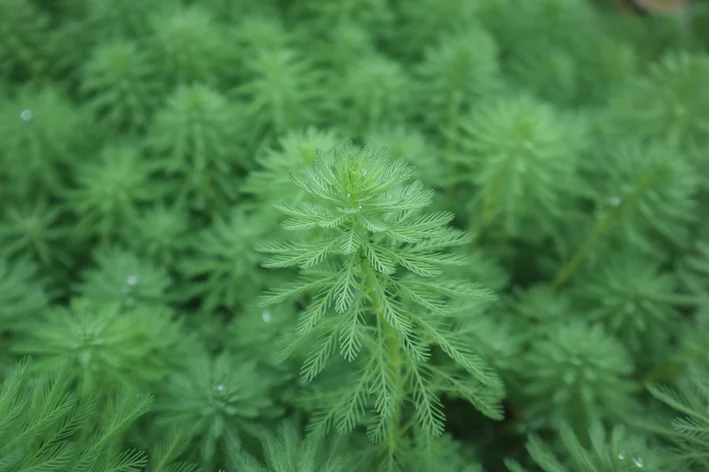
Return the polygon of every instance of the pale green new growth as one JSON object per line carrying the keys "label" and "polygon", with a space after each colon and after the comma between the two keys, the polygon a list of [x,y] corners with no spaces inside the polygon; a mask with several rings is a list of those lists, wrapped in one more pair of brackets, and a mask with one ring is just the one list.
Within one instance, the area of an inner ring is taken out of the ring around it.
{"label": "pale green new growth", "polygon": [[[324,433],[333,425],[339,432],[347,432],[366,422],[371,440],[384,443],[383,469],[393,469],[410,427],[435,437],[444,431],[444,416],[438,396],[443,393],[464,398],[490,417],[500,419],[502,415],[497,403],[502,395],[502,382],[474,352],[474,346],[456,330],[458,318],[474,314],[491,294],[476,285],[442,276],[440,265],[464,265],[467,258],[444,250],[472,242],[470,235],[448,226],[454,215],[446,212],[425,213],[420,211],[430,204],[434,193],[418,182],[408,183],[415,170],[402,159],[390,161],[385,149],[358,148],[348,142],[326,155],[321,153],[313,165],[292,176],[292,181],[309,195],[309,200],[295,207],[286,202],[273,205],[288,217],[282,225],[285,229],[300,232],[299,240],[264,244],[259,249],[272,255],[263,265],[272,268],[296,266],[302,270],[299,279],[269,292],[263,299],[263,304],[280,303],[293,296],[308,296],[308,307],[301,312],[295,340],[286,350],[286,355],[302,343],[310,348],[301,372],[309,382],[325,369],[336,352],[355,365],[349,380],[321,397],[311,428]],[[430,360],[433,348],[447,354],[449,360]]]}

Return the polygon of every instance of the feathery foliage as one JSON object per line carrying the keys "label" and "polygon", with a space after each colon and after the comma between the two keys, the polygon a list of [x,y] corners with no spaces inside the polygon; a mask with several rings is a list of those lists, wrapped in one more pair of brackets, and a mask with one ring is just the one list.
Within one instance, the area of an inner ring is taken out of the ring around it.
{"label": "feathery foliage", "polygon": [[36,329],[26,331],[13,347],[16,353],[35,356],[34,368],[38,371],[55,372],[62,366],[68,365],[63,375],[80,385],[82,396],[94,392],[102,399],[109,398],[116,389],[141,389],[167,375],[171,367],[179,364],[186,337],[181,333],[179,324],[172,319],[172,313],[165,309],[137,307],[125,312],[118,303],[98,303],[89,299],[76,298],[71,301],[69,308],[58,307],[46,312]]}
{"label": "feathery foliage", "polygon": [[[563,459],[556,455],[536,436],[530,437],[527,447],[530,455],[534,462],[539,465],[544,472],[610,472],[655,471],[666,470],[667,464],[664,464],[646,443],[642,437],[631,435],[621,426],[616,426],[608,434],[599,423],[595,423],[590,430],[590,447],[586,448],[570,427],[566,425],[562,428],[561,438],[564,449]],[[506,461],[510,472],[523,472],[526,470],[513,461]]]}
{"label": "feathery foliage", "polygon": [[[299,317],[296,343],[307,342],[311,347],[301,373],[306,380],[313,380],[327,368],[329,359],[337,353],[357,365],[353,378],[332,396],[328,391],[311,428],[325,433],[332,427],[341,432],[351,432],[370,410],[374,415],[366,424],[370,439],[384,445],[383,471],[397,466],[397,446],[403,423],[412,417],[414,426],[433,437],[442,434],[444,417],[439,398],[442,393],[459,394],[491,418],[502,418],[497,402],[502,395],[502,384],[495,374],[456,333],[452,320],[461,309],[452,303],[464,301],[467,310],[476,310],[491,295],[474,284],[441,278],[439,266],[465,264],[465,258],[443,251],[471,241],[465,233],[447,226],[454,215],[443,212],[422,212],[431,202],[432,194],[418,182],[408,183],[414,169],[401,159],[390,161],[385,149],[359,148],[346,142],[329,154],[323,154],[306,170],[292,176],[293,183],[311,195],[313,202],[295,206],[285,202],[273,204],[288,217],[282,224],[286,230],[318,232],[312,240],[268,243],[260,246],[261,251],[271,254],[263,266],[274,268],[297,266],[301,271],[300,279],[269,292],[263,303],[276,303],[301,294],[310,295],[308,306]],[[430,361],[433,346],[446,354],[466,374],[462,376]]]}
{"label": "feathery foliage", "polygon": [[0,303],[3,307],[0,318],[0,332],[15,330],[22,326],[33,327],[33,320],[43,312],[49,302],[49,298],[38,277],[38,269],[35,264],[25,259],[19,260],[13,263],[0,259]]}
{"label": "feathery foliage", "polygon": [[695,466],[700,469],[709,467],[709,444],[707,440],[709,436],[709,378],[704,370],[690,370],[689,375],[682,378],[675,389],[665,385],[653,384],[649,386],[650,393],[657,399],[672,408],[677,415],[671,422],[671,426],[661,423],[654,425],[654,429],[673,444],[672,456],[674,467],[683,468]]}
{"label": "feathery foliage", "polygon": [[225,452],[229,441],[247,435],[258,438],[263,437],[267,430],[264,425],[254,420],[280,416],[280,411],[269,396],[270,381],[259,374],[254,363],[233,363],[230,355],[226,352],[214,357],[204,353],[192,357],[185,365],[182,372],[174,374],[168,381],[157,406],[158,416],[156,423],[161,428],[181,428],[198,447],[199,454],[194,457],[206,470],[213,470],[219,458],[219,451]]}
{"label": "feathery foliage", "polygon": [[120,0],[0,0],[0,386],[0,472],[218,472],[318,470],[344,472],[591,472],[707,472],[706,384],[709,330],[709,8],[705,0]]}
{"label": "feathery foliage", "polygon": [[145,51],[134,41],[117,40],[104,44],[100,44],[93,52],[82,74],[81,88],[96,116],[114,129],[126,128],[132,130],[144,127],[148,122],[153,112],[160,103],[164,90],[156,76],[156,72]]}

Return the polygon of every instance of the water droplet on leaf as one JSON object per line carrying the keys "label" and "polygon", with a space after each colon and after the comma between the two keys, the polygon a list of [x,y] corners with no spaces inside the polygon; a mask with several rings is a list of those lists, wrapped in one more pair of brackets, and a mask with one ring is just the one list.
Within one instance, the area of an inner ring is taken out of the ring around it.
{"label": "water droplet on leaf", "polygon": [[28,109],[21,110],[20,117],[23,121],[28,122],[32,120],[33,116],[33,115],[32,111]]}
{"label": "water droplet on leaf", "polygon": [[618,455],[618,457],[621,461],[625,459],[625,453],[622,451],[620,451]]}
{"label": "water droplet on leaf", "polygon": [[608,199],[608,204],[612,206],[619,206],[622,202],[621,198],[617,196],[613,196]]}
{"label": "water droplet on leaf", "polygon": [[644,468],[644,462],[641,458],[637,457],[636,456],[633,460],[634,464],[639,468]]}
{"label": "water droplet on leaf", "polygon": [[270,323],[272,320],[272,316],[270,312],[268,311],[266,311],[262,313],[262,320],[267,323]]}
{"label": "water droplet on leaf", "polygon": [[129,286],[134,286],[138,283],[139,279],[140,278],[136,275],[131,275],[127,277],[126,282]]}

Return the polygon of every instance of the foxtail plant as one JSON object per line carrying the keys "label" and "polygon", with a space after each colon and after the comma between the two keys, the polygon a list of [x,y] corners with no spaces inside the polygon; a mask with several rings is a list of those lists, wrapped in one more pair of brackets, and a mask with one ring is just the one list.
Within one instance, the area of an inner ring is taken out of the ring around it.
{"label": "foxtail plant", "polygon": [[[415,170],[403,159],[389,160],[386,149],[359,148],[348,142],[326,154],[321,152],[311,166],[291,175],[292,182],[310,197],[298,205],[274,202],[274,206],[288,217],[281,226],[300,235],[296,240],[262,244],[260,250],[271,255],[263,264],[270,268],[299,267],[301,277],[264,295],[263,305],[279,303],[295,297],[306,303],[293,336],[285,342],[282,359],[302,346],[309,348],[301,373],[305,381],[314,381],[321,372],[334,364],[338,353],[353,366],[343,383],[318,392],[317,408],[310,424],[311,431],[324,433],[333,428],[346,434],[365,424],[371,441],[377,445],[375,460],[379,470],[396,470],[412,455],[433,449],[435,437],[443,434],[445,421],[440,394],[464,398],[488,417],[502,419],[499,403],[504,391],[499,377],[475,352],[459,323],[479,311],[493,295],[481,286],[443,276],[440,266],[466,265],[466,257],[445,252],[450,248],[471,243],[471,236],[449,225],[454,215],[446,212],[424,212],[435,194],[418,181],[410,182]],[[423,459],[434,460],[432,452]]]}

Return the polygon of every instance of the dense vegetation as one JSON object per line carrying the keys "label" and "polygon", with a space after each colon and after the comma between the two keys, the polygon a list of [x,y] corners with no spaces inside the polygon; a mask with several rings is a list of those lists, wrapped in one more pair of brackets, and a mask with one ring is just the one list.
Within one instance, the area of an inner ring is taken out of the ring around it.
{"label": "dense vegetation", "polygon": [[553,0],[0,0],[0,471],[305,472],[532,472],[709,471],[709,6],[704,2]]}

